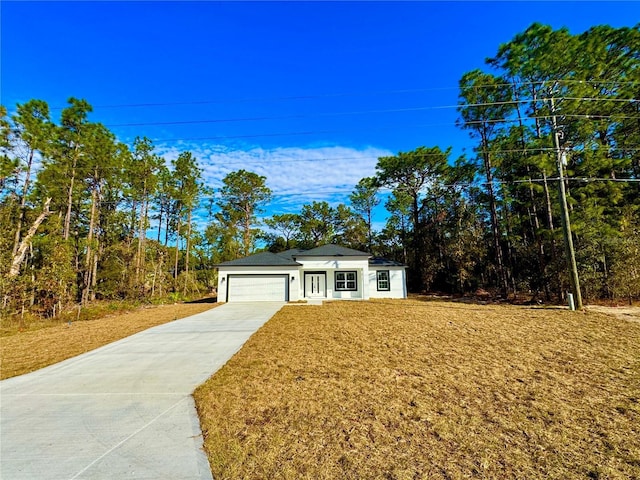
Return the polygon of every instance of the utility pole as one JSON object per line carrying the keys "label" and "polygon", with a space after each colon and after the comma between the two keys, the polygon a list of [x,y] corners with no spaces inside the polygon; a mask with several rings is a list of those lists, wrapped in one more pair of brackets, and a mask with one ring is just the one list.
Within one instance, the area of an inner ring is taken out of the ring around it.
{"label": "utility pole", "polygon": [[575,308],[580,311],[583,307],[579,279],[572,237],[570,219],[568,210],[564,180],[563,161],[564,154],[560,146],[560,135],[562,133],[558,127],[555,112],[555,105],[553,96],[553,92],[550,92],[551,116],[552,120],[554,148],[556,153],[556,157],[558,172],[558,187],[560,200],[561,216],[566,254],[569,271],[570,282],[574,301]]}

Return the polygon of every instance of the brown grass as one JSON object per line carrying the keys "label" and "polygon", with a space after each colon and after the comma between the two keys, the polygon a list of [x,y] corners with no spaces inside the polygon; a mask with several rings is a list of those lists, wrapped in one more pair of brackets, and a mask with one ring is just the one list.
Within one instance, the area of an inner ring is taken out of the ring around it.
{"label": "brown grass", "polygon": [[214,479],[414,479],[509,478],[532,479],[640,479],[640,324],[595,313],[576,313],[555,309],[408,301],[334,302],[323,306],[285,307],[244,345],[240,352],[195,393]]}
{"label": "brown grass", "polygon": [[98,319],[67,323],[22,332],[10,331],[0,338],[0,380],[27,373],[94,349],[151,327],[189,316],[212,308],[216,304],[196,303],[194,304],[179,304],[142,308],[132,312],[103,317]]}

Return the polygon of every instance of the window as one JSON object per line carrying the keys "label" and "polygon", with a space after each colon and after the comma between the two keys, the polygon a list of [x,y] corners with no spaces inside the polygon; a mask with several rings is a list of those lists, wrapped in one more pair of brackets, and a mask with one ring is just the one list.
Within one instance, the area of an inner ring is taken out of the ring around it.
{"label": "window", "polygon": [[355,271],[341,271],[335,273],[335,289],[343,291],[357,291],[357,275]]}
{"label": "window", "polygon": [[377,291],[390,291],[390,276],[388,270],[377,270]]}

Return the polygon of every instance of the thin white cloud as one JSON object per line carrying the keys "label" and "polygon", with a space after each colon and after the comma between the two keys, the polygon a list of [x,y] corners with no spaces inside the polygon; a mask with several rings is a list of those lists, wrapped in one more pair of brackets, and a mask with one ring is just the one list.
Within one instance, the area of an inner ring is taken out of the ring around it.
{"label": "thin white cloud", "polygon": [[268,149],[254,147],[243,150],[217,145],[156,146],[157,151],[168,161],[176,158],[183,150],[191,151],[198,160],[200,166],[203,170],[203,179],[208,186],[218,190],[222,185],[222,179],[230,172],[243,169],[265,176],[267,185],[273,191],[273,199],[268,214],[299,211],[301,205],[315,201],[326,201],[332,204],[348,202],[348,196],[361,178],[374,175],[377,159],[382,156],[393,155],[390,151],[374,147],[357,148],[336,146],[326,147],[284,147]]}

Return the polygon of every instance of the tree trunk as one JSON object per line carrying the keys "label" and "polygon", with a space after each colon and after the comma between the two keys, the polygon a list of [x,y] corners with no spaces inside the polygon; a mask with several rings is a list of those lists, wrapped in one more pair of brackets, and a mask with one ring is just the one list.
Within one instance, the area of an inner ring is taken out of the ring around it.
{"label": "tree trunk", "polygon": [[189,273],[189,260],[191,243],[190,242],[191,237],[192,221],[192,213],[190,210],[188,214],[187,227],[186,243],[185,252],[185,269],[186,273]]}
{"label": "tree trunk", "polygon": [[541,135],[540,119],[538,115],[537,100],[537,93],[535,83],[531,83],[532,95],[533,100],[531,105],[532,105],[533,118],[535,119],[535,126],[536,138],[540,139]]}
{"label": "tree trunk", "polygon": [[[543,169],[543,184],[545,195],[546,207],[547,221],[547,225],[550,231],[551,235],[551,254],[553,262],[555,263],[557,256],[557,249],[555,237],[555,231],[553,219],[553,215],[552,206],[550,198],[550,194],[547,181],[546,171]],[[558,285],[560,288],[560,297],[562,297],[562,276],[558,271],[558,278],[557,276]]]}
{"label": "tree trunk", "polygon": [[[537,248],[538,266],[539,264],[540,273],[543,278],[543,285],[545,300],[550,301],[550,294],[548,282],[546,280],[547,275],[546,268],[544,245],[540,236],[540,227],[533,188],[533,185],[529,177],[529,195],[532,208],[531,215],[533,218],[532,229]],[[530,170],[528,166],[526,170]]]}
{"label": "tree trunk", "polygon": [[34,154],[34,150],[30,148],[27,164],[25,179],[20,199],[19,215],[16,227],[16,231],[14,239],[14,244],[12,252],[12,255],[15,256],[18,250],[22,232],[22,225],[24,221],[26,200],[28,189],[30,182],[30,177]]}
{"label": "tree trunk", "polygon": [[401,262],[405,265],[408,265],[407,241],[407,228],[405,220],[404,215],[402,217],[401,226],[401,230],[402,252],[402,257],[403,261]]}
{"label": "tree trunk", "polygon": [[[140,216],[138,226],[138,243],[136,255],[135,270],[135,284],[137,289],[140,285],[140,273],[144,266],[145,248],[146,233],[145,229],[147,217],[147,210],[148,200],[146,197],[146,187],[143,193],[143,198],[140,209]],[[144,283],[143,279],[142,283]]]}
{"label": "tree trunk", "polygon": [[75,177],[75,173],[76,163],[74,158],[73,168],[72,169],[70,181],[67,198],[67,209],[65,217],[64,224],[63,236],[64,240],[68,240],[70,235],[70,229],[72,209],[73,194]]}
{"label": "tree trunk", "polygon": [[67,209],[65,217],[63,235],[64,240],[69,240],[72,209],[72,205],[73,197],[74,186],[77,164],[79,153],[79,145],[77,142],[74,147],[70,182],[68,191],[67,200]]}
{"label": "tree trunk", "polygon": [[250,255],[251,245],[251,212],[248,205],[244,210],[243,240],[244,256]]}
{"label": "tree trunk", "polygon": [[509,267],[506,271],[507,280],[511,279],[512,290],[515,295],[517,292],[517,287],[514,275],[513,274],[517,260],[515,252],[515,249],[511,240],[514,236],[511,226],[511,218],[508,206],[508,202],[503,198],[503,207],[504,221],[506,233],[507,253],[507,258],[505,264],[509,265]]}
{"label": "tree trunk", "polygon": [[162,222],[164,210],[164,202],[162,199],[160,202],[160,207],[158,224],[157,239],[158,244],[160,244],[161,236],[161,232]]}
{"label": "tree trunk", "polygon": [[186,295],[187,287],[187,283],[189,276],[189,264],[190,242],[191,235],[192,217],[192,213],[189,209],[187,224],[187,229],[185,251],[185,271],[186,273],[185,278],[185,282],[183,290],[183,295],[187,296]]}
{"label": "tree trunk", "polygon": [[168,209],[165,221],[166,224],[165,231],[164,246],[167,247],[168,245],[168,240],[170,228],[170,216],[171,218],[170,211],[170,207],[168,207]]}
{"label": "tree trunk", "polygon": [[162,297],[163,295],[163,287],[165,278],[164,265],[164,254],[165,256],[164,250],[160,252],[158,269],[160,276],[160,278],[158,283],[159,287],[159,296]]}
{"label": "tree trunk", "polygon": [[547,225],[549,229],[553,232],[554,228],[552,208],[547,180],[546,172],[547,171],[543,170],[543,184],[545,195],[547,214]]}
{"label": "tree trunk", "polygon": [[85,262],[84,283],[81,296],[81,303],[85,304],[89,299],[89,294],[91,287],[93,274],[94,252],[94,247],[93,243],[95,226],[96,226],[96,216],[98,196],[98,188],[96,185],[92,191],[92,199],[89,228],[87,238],[87,242]]}
{"label": "tree trunk", "polygon": [[137,214],[138,202],[134,199],[131,206],[131,212],[128,236],[132,244],[134,235],[135,237],[136,226],[138,222],[136,216]]}
{"label": "tree trunk", "polygon": [[488,150],[488,143],[485,135],[483,133],[482,145],[484,160],[485,174],[487,181],[487,185],[489,197],[491,226],[493,242],[498,270],[499,281],[503,296],[507,297],[508,291],[508,282],[504,264],[502,251],[500,243],[500,236],[496,201],[493,186],[493,179],[491,159]]}
{"label": "tree trunk", "polygon": [[95,301],[96,299],[97,272],[100,253],[100,248],[98,251],[94,251],[93,260],[92,272],[90,290],[90,294],[89,301]]}
{"label": "tree trunk", "polygon": [[412,192],[412,206],[413,234],[412,242],[413,258],[413,266],[416,282],[415,286],[419,292],[423,292],[424,286],[422,271],[422,263],[420,260],[420,248],[422,232],[418,200],[419,194],[418,192]]}
{"label": "tree trunk", "polygon": [[180,218],[178,215],[177,222],[176,239],[174,267],[174,280],[177,280],[178,276],[178,268],[179,252],[180,230]]}
{"label": "tree trunk", "polygon": [[20,267],[23,261],[32,238],[41,224],[50,214],[49,207],[52,198],[47,198],[42,212],[36,219],[25,236],[21,241],[16,253],[13,257],[8,277],[11,278],[18,276],[20,272]]}

